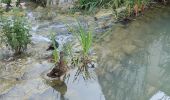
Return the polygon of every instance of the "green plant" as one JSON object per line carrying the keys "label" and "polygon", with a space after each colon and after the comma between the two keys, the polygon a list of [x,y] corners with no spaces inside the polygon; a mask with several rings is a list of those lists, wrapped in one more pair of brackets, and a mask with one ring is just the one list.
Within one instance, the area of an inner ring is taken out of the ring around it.
{"label": "green plant", "polygon": [[2,3],[7,3],[5,4],[11,3],[11,0],[1,0]]}
{"label": "green plant", "polygon": [[103,0],[78,0],[78,4],[77,8],[88,11],[89,12],[93,12],[96,7],[100,6]]}
{"label": "green plant", "polygon": [[2,37],[4,41],[5,41],[7,45],[9,45],[14,52],[15,54],[19,54],[26,50],[27,49],[27,45],[32,41],[30,39],[31,35],[29,33],[29,27],[28,23],[25,18],[24,16],[17,16],[16,12],[15,11],[11,13],[10,16],[3,16],[2,19],[2,29],[3,37]]}
{"label": "green plant", "polygon": [[83,52],[83,56],[86,57],[88,56],[88,53],[91,47],[92,43],[92,38],[93,40],[92,35],[92,31],[89,29],[87,29],[83,28],[83,27],[79,21],[77,21],[78,25],[78,29],[74,29],[74,28],[66,24],[67,27],[69,32],[73,33],[76,38],[77,38],[81,45]]}
{"label": "green plant", "polygon": [[55,38],[54,34],[51,34],[51,38],[54,49],[52,53],[53,59],[55,64],[57,64],[59,59],[59,51],[58,51],[56,46],[55,43]]}
{"label": "green plant", "polygon": [[83,51],[83,56],[86,57],[88,56],[88,53],[91,47],[92,43],[92,32],[89,30],[85,30],[81,24],[80,23],[79,21],[78,23],[78,30],[79,31],[75,32],[75,34],[77,38],[81,44]]}
{"label": "green plant", "polygon": [[[91,12],[94,11],[94,8],[102,8],[100,7],[108,8],[112,8],[115,13],[116,17],[118,17],[119,13],[118,11],[117,13],[117,9],[122,7],[126,7],[126,13],[129,17],[132,13],[132,12],[137,13],[140,11],[142,11],[143,13],[145,6],[146,6],[152,1],[154,0],[79,0],[78,1],[78,7],[76,8],[83,10]],[[166,0],[162,0],[164,1]],[[155,0],[156,1],[158,0]]]}

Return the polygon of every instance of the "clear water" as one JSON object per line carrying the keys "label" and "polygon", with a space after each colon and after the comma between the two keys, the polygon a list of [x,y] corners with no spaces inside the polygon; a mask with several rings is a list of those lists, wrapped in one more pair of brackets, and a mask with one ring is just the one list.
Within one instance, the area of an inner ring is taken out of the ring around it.
{"label": "clear water", "polygon": [[100,68],[98,72],[98,76],[99,82],[102,88],[102,90],[106,100],[149,100],[156,92],[161,91],[170,96],[170,38],[170,7],[157,7],[148,11],[144,16],[137,18],[137,20],[131,23],[127,26],[122,26],[114,29],[113,34],[110,35],[101,43],[102,45],[99,52],[100,52],[99,63]]}
{"label": "clear water", "polygon": [[[153,95],[159,91],[161,91],[170,96],[170,30],[170,6],[162,7],[164,6],[159,6],[146,11],[145,16],[140,16],[134,21],[126,25],[116,24],[118,25],[113,26],[112,32],[95,45],[98,58],[98,67],[95,69],[90,69],[90,73],[91,79],[86,80],[80,75],[74,82],[76,70],[70,70],[70,76],[64,81],[54,80],[50,80],[45,78],[45,74],[51,69],[53,64],[44,59],[44,55],[48,52],[44,51],[47,47],[48,38],[40,37],[36,37],[40,35],[47,36],[50,34],[46,31],[49,27],[43,27],[37,32],[33,30],[36,38],[33,38],[33,40],[37,40],[34,45],[30,46],[28,52],[31,52],[31,56],[26,57],[15,61],[8,62],[0,60],[0,100],[149,100]],[[44,23],[48,25],[49,22]],[[41,41],[46,41],[45,43]]]}

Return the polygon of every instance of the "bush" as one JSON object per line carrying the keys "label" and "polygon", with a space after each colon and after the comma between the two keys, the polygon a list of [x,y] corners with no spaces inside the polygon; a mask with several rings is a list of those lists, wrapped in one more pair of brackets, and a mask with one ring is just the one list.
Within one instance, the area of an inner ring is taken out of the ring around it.
{"label": "bush", "polygon": [[11,0],[3,0],[0,2],[7,3],[5,4],[10,3],[11,3]]}
{"label": "bush", "polygon": [[27,49],[27,45],[31,42],[30,39],[29,28],[28,24],[24,16],[19,16],[23,14],[19,14],[16,12],[11,13],[14,14],[14,15],[9,14],[11,15],[9,17],[5,16],[5,19],[3,15],[2,23],[2,27],[3,39],[7,45],[9,45],[14,52],[15,54],[19,54],[26,50]]}

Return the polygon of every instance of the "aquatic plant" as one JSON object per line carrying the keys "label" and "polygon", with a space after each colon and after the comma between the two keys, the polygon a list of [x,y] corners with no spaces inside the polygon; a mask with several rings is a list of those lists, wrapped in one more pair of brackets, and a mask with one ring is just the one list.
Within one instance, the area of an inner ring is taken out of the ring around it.
{"label": "aquatic plant", "polygon": [[1,21],[2,19],[2,29],[3,37],[2,37],[5,43],[10,46],[12,50],[13,50],[15,54],[20,54],[27,49],[27,45],[32,41],[30,39],[31,35],[29,33],[29,26],[27,21],[26,20],[25,16],[21,15],[23,14],[18,14],[18,11],[12,11],[8,13],[7,12],[7,16],[6,14],[3,15]]}
{"label": "aquatic plant", "polygon": [[55,39],[55,38],[54,34],[51,34],[52,46],[53,44],[54,49],[52,53],[53,59],[55,64],[58,63],[59,57],[59,52],[56,46]]}
{"label": "aquatic plant", "polygon": [[83,57],[87,57],[88,55],[88,53],[91,47],[92,43],[92,32],[89,30],[84,29],[82,25],[81,26],[80,22],[78,22],[78,30],[79,31],[75,32],[75,35],[79,41],[83,50]]}
{"label": "aquatic plant", "polygon": [[80,53],[75,55],[74,53],[71,57],[71,62],[73,63],[71,63],[73,67],[78,67],[78,72],[79,70],[78,74],[79,72],[83,72],[88,68],[86,67],[93,66],[92,61],[92,59],[90,57],[89,52],[92,45],[92,39],[93,41],[92,35],[92,31],[88,28],[84,28],[84,24],[83,26],[78,20],[77,23],[78,23],[76,28],[71,27],[68,25],[67,24],[68,30],[69,31],[76,37],[80,44],[82,49],[82,53],[81,51]]}

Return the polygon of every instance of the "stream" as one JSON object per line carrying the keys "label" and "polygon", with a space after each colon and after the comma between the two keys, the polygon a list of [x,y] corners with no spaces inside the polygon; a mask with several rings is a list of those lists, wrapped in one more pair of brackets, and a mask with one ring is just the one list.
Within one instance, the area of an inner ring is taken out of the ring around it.
{"label": "stream", "polygon": [[[80,46],[77,42],[72,34],[68,32],[63,22],[65,22],[73,26],[75,25],[75,18],[53,14],[55,16],[44,16],[51,18],[43,21],[41,15],[49,11],[41,9],[28,9],[27,14],[32,26],[31,32],[32,36],[31,38],[32,42],[28,47],[27,55],[24,56],[15,60],[9,60],[12,59],[10,50],[9,50],[2,45],[0,49],[0,100],[170,100],[170,36],[170,6],[159,6],[159,5],[146,11],[144,15],[138,17],[133,21],[125,25],[119,23],[111,27],[111,32],[104,37],[98,42],[94,44],[92,52],[96,51],[93,55],[97,56],[97,63],[95,68],[89,68],[90,78],[84,78],[83,75],[75,76],[77,68],[69,70],[69,74],[64,81],[60,80],[52,80],[47,78],[46,74],[53,68],[53,64],[48,59],[52,52],[47,52],[46,49],[50,43],[50,30],[56,34],[56,41],[58,41],[60,45],[59,49],[61,50],[64,43],[69,42],[73,43],[73,51],[80,51]],[[37,14],[36,12],[42,12]]]}

